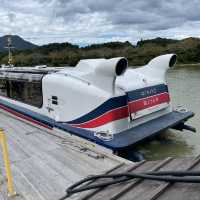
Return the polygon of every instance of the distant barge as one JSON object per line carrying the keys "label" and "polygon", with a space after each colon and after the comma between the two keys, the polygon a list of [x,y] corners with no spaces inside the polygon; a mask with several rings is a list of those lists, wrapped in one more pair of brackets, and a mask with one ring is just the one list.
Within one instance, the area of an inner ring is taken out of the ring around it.
{"label": "distant barge", "polygon": [[183,109],[173,110],[170,102],[170,98],[165,76],[167,69],[175,65],[176,59],[176,55],[172,54],[167,54],[155,58],[146,65],[136,69],[127,69],[128,63],[126,58],[100,59],[93,59],[81,60],[76,67],[52,68],[41,66],[30,68],[20,68],[16,67],[0,69],[0,109],[26,121],[49,130],[59,129],[63,131],[80,137],[101,145],[114,151],[120,151],[129,148],[138,142],[155,135],[168,128],[174,128],[180,130],[186,129],[194,131],[194,129],[184,124],[194,113]]}

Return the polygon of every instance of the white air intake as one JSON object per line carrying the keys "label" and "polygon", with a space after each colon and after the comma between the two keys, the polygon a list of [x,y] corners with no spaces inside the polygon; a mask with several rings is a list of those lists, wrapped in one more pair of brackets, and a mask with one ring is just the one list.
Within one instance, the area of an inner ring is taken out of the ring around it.
{"label": "white air intake", "polygon": [[124,74],[128,66],[128,62],[126,58],[122,57],[117,57],[119,58],[105,59],[89,59],[80,61],[78,65],[77,64],[76,69],[82,72],[83,72],[82,78],[86,79],[87,80],[98,87],[103,89],[105,91],[113,93],[115,92],[115,83],[116,77],[121,75]]}
{"label": "white air intake", "polygon": [[166,70],[171,67],[172,67],[176,64],[177,56],[174,54],[165,54],[167,55],[162,55],[155,58],[151,60],[148,64],[149,67],[157,68],[159,70]]}
{"label": "white air intake", "polygon": [[115,58],[102,60],[95,68],[95,72],[97,75],[108,76],[112,77],[119,76],[125,73],[126,70],[128,66],[128,62],[126,58],[120,57],[122,58]]}
{"label": "white air intake", "polygon": [[166,73],[168,69],[172,67],[176,64],[177,56],[174,54],[165,54],[167,55],[163,55],[156,57],[153,59],[146,65],[142,67],[135,69],[134,68],[134,72],[139,73],[147,77],[149,77],[153,79],[156,79],[160,81],[164,81],[165,83],[166,77]]}

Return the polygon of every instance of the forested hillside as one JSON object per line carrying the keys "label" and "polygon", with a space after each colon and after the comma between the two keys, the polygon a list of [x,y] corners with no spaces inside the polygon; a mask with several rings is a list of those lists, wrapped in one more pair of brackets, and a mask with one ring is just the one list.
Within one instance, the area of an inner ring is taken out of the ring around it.
{"label": "forested hillside", "polygon": [[[139,41],[135,46],[129,42],[113,42],[102,44],[94,44],[86,47],[82,47],[68,43],[54,43],[24,50],[20,50],[16,48],[13,53],[14,55],[14,64],[17,66],[30,66],[37,65],[46,64],[50,66],[75,65],[80,59],[93,58],[109,58],[121,56],[127,57],[130,65],[142,65],[147,63],[151,59],[156,56],[163,54],[170,53],[176,53],[178,56],[178,63],[200,63],[200,38],[189,38],[182,40],[176,40],[161,38],[155,38],[155,39]],[[7,63],[7,52],[2,52],[4,53],[0,53],[0,63]]]}

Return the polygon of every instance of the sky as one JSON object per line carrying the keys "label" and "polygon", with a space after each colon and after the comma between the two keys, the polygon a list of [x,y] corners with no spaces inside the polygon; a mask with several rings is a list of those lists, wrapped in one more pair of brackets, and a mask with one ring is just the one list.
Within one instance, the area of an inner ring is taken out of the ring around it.
{"label": "sky", "polygon": [[175,39],[182,39],[188,37],[200,37],[200,0],[111,0],[0,0],[0,36],[7,34],[16,34],[21,36],[27,40],[39,45],[55,42],[69,42],[81,45],[96,43],[101,43],[113,41],[128,41],[135,43],[141,39],[146,39],[158,37],[163,37]]}

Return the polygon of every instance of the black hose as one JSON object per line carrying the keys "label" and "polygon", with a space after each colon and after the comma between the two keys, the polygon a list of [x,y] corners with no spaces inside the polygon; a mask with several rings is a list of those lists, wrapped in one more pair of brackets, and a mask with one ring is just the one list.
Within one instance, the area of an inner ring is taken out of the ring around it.
{"label": "black hose", "polygon": [[[65,199],[73,194],[93,189],[104,188],[104,187],[119,183],[128,181],[137,178],[139,178],[151,180],[168,182],[173,183],[177,182],[188,183],[200,183],[200,171],[171,171],[149,171],[151,172],[130,173],[126,173],[108,174],[96,175],[85,178],[69,187],[66,191],[66,195],[59,200],[63,200]],[[112,179],[107,181],[105,180],[101,183],[95,183],[94,181],[101,179]]]}

